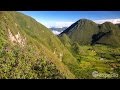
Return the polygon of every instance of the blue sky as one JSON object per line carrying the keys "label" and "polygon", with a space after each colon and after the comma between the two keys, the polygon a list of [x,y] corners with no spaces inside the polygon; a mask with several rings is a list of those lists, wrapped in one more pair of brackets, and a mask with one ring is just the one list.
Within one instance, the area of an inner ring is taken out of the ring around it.
{"label": "blue sky", "polygon": [[57,27],[69,26],[70,25],[74,22],[82,18],[84,18],[89,19],[94,21],[95,20],[113,19],[119,19],[120,17],[120,11],[19,11],[21,12],[32,17],[38,21],[39,22],[48,27],[56,26]]}

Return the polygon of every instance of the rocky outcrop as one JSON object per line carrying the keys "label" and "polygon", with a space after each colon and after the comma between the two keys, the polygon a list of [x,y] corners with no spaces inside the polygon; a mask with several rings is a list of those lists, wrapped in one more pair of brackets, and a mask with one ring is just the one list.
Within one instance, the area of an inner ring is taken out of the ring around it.
{"label": "rocky outcrop", "polygon": [[25,44],[26,38],[23,38],[18,31],[18,34],[14,35],[11,33],[10,29],[8,29],[9,37],[10,41],[14,44],[19,44],[20,46],[24,46]]}

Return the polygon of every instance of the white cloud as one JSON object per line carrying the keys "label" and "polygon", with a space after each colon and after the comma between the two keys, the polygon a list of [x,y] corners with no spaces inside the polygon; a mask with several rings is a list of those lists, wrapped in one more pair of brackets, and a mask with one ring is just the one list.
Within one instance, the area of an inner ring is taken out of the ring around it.
{"label": "white cloud", "polygon": [[53,30],[51,31],[56,35],[60,34],[61,32]]}
{"label": "white cloud", "polygon": [[101,20],[95,20],[93,21],[99,24],[101,24],[108,21],[108,22],[112,22],[114,24],[120,23],[120,19],[105,19]]}
{"label": "white cloud", "polygon": [[[44,21],[37,19],[37,21],[41,23],[47,27],[47,28],[56,27],[57,28],[68,27],[76,21],[72,22],[74,21],[46,21],[48,20]],[[118,19],[106,19],[96,20],[92,20],[95,22],[99,24],[101,24],[107,21],[112,22],[114,24],[120,23],[120,18],[116,18]]]}
{"label": "white cloud", "polygon": [[[51,27],[61,28],[64,27],[68,27],[74,23],[75,22],[69,21],[71,22],[65,21],[57,21],[59,22],[55,22],[48,26]],[[120,23],[120,18],[116,19],[107,19],[95,20],[93,21],[99,24],[101,24],[108,21],[108,22],[112,22],[114,24]]]}

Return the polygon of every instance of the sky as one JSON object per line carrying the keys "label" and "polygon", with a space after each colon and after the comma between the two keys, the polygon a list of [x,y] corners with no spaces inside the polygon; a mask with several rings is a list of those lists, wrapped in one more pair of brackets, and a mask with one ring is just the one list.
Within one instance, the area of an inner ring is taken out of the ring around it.
{"label": "sky", "polygon": [[49,28],[52,27],[67,27],[69,26],[78,20],[83,18],[92,20],[96,22],[97,23],[102,23],[106,21],[110,21],[115,23],[117,23],[115,22],[119,20],[120,22],[120,11],[18,11],[21,12],[32,17],[44,25]]}

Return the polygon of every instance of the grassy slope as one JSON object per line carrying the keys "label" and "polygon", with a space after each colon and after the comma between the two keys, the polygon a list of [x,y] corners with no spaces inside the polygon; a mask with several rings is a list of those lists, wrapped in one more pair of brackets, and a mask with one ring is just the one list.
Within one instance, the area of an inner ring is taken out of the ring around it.
{"label": "grassy slope", "polygon": [[[0,30],[1,28],[0,33],[3,34],[0,39],[1,40],[4,42],[6,39],[6,43],[10,43],[8,39],[8,27],[14,35],[18,33],[18,32],[24,37],[26,37],[26,43],[27,43],[26,47],[34,48],[33,49],[33,51],[39,52],[38,54],[42,55],[39,57],[44,57],[53,62],[56,66],[59,71],[67,78],[75,78],[74,74],[72,74],[66,65],[71,64],[71,62],[76,62],[74,57],[71,54],[64,46],[56,36],[48,29],[44,26],[39,23],[30,17],[27,16],[17,12],[4,12],[3,15],[0,16]],[[63,55],[63,62],[60,61],[60,53],[64,54]],[[54,55],[53,53],[56,49],[56,53]],[[1,48],[2,47],[2,43],[0,43]],[[15,25],[16,23],[17,25],[17,26]],[[32,59],[31,60],[32,62]]]}
{"label": "grassy slope", "polygon": [[98,41],[98,43],[106,44],[112,46],[120,46],[120,31],[119,27],[109,22],[105,22],[107,23],[104,23],[101,25],[100,32],[109,32],[109,31],[111,32],[107,34]]}

